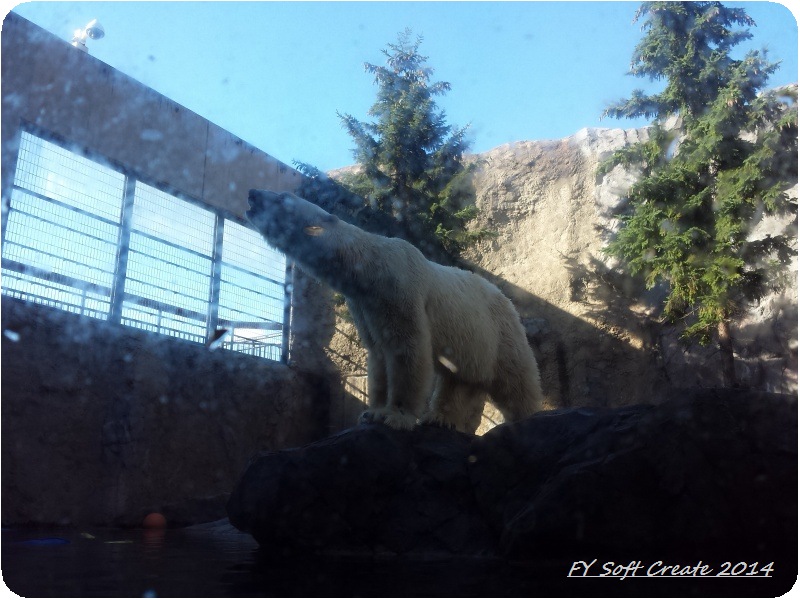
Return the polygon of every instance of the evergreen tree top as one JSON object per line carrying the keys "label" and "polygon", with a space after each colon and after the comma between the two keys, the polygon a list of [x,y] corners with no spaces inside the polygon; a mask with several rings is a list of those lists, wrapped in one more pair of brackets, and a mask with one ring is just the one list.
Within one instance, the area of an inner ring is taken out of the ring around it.
{"label": "evergreen tree top", "polygon": [[365,70],[375,76],[375,82],[380,86],[386,84],[395,84],[401,75],[400,81],[410,85],[415,84],[425,88],[429,95],[441,95],[451,90],[450,84],[446,82],[429,83],[434,71],[427,63],[429,57],[419,53],[419,48],[423,41],[423,36],[416,36],[412,42],[412,33],[411,29],[406,29],[398,35],[398,42],[387,44],[387,48],[380,50],[386,58],[386,66],[375,65],[370,63],[365,63]]}
{"label": "evergreen tree top", "polygon": [[757,53],[749,53],[743,61],[736,61],[729,55],[732,48],[753,36],[748,30],[736,28],[755,26],[755,22],[740,8],[727,8],[720,2],[644,2],[635,13],[634,22],[643,21],[642,30],[646,33],[635,49],[629,73],[637,77],[646,77],[653,81],[666,80],[665,90],[649,96],[637,89],[629,99],[618,102],[606,109],[603,116],[657,118],[675,114],[691,117],[698,117],[713,103],[720,89],[726,82],[731,71],[745,64],[747,78],[741,82],[740,89],[748,101],[755,97],[755,91],[762,87],[778,65],[769,63]]}
{"label": "evergreen tree top", "polygon": [[432,81],[434,70],[428,64],[428,57],[419,52],[423,39],[407,29],[399,34],[396,42],[387,44],[382,53],[386,59],[383,65],[364,63],[365,70],[373,76],[377,89],[376,98],[368,113],[372,120],[362,121],[349,114],[337,113],[344,127],[355,143],[353,156],[360,169],[342,177],[341,182],[354,194],[365,199],[370,210],[390,216],[399,229],[399,235],[416,245],[428,256],[446,262],[462,247],[488,233],[468,231],[465,224],[477,214],[469,178],[471,170],[464,162],[463,155],[467,148],[466,129],[448,125],[444,111],[437,106],[435,98],[450,91],[450,83]]}

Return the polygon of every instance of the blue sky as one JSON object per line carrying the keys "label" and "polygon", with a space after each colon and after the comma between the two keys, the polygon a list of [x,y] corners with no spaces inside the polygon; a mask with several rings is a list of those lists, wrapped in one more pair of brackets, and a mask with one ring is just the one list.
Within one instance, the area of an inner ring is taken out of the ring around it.
{"label": "blue sky", "polygon": [[[655,89],[646,81],[626,75],[632,54],[643,33],[632,21],[638,2],[31,2],[13,7],[14,11],[69,42],[73,31],[96,17],[105,28],[106,38],[88,41],[90,54],[162,93],[286,163],[299,160],[326,170],[352,164],[352,142],[340,125],[337,110],[365,120],[377,90],[364,68],[364,62],[382,63],[381,49],[407,27],[423,37],[421,52],[429,57],[435,80],[451,82],[452,90],[438,101],[452,125],[469,125],[473,152],[483,152],[507,142],[565,137],[584,127],[633,127],[646,122],[598,120],[607,103],[627,96],[634,88]],[[742,2],[727,4],[742,7],[755,19],[754,38],[740,49],[768,49],[770,59],[783,62],[770,84],[779,85],[798,81],[797,23],[791,11],[780,3]]]}

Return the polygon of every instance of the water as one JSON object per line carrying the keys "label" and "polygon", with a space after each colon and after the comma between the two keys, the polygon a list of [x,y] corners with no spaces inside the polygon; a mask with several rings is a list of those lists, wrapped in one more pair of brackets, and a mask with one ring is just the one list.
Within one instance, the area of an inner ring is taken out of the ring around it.
{"label": "water", "polygon": [[226,521],[183,529],[151,530],[91,529],[85,530],[49,529],[12,529],[2,531],[2,570],[5,583],[13,592],[26,597],[214,597],[265,596],[269,597],[436,596],[504,596],[527,595],[541,588],[542,580],[535,576],[536,570],[518,567],[510,575],[508,563],[494,559],[447,559],[421,560],[346,558],[310,558],[278,559],[264,555],[250,536],[237,532]]}
{"label": "water", "polygon": [[481,559],[444,559],[419,561],[398,559],[332,558],[311,558],[277,559],[260,552],[254,538],[236,531],[226,521],[183,529],[150,530],[94,529],[11,529],[2,531],[2,570],[5,583],[15,593],[27,597],[225,597],[260,596],[277,597],[445,595],[522,595],[531,588],[518,575],[503,583],[503,561]]}
{"label": "water", "polygon": [[16,529],[2,531],[2,574],[6,585],[17,594],[28,597],[100,597],[117,596],[136,597],[225,596],[230,594],[257,554],[257,544],[251,537],[237,532],[228,526],[209,525],[183,529],[157,530],[87,529],[80,530],[40,529]]}
{"label": "water", "polygon": [[[500,559],[456,558],[418,560],[395,558],[310,558],[277,559],[259,551],[257,543],[248,535],[238,532],[225,521],[182,529],[152,530],[94,529],[7,529],[2,531],[2,575],[8,589],[23,597],[412,597],[505,597],[568,596],[574,597],[643,596],[779,596],[791,588],[796,576],[770,579],[670,579],[566,578],[572,561],[596,558],[583,556],[511,562]],[[623,557],[598,557],[601,561],[616,559],[620,565]],[[796,563],[787,570],[796,575]]]}

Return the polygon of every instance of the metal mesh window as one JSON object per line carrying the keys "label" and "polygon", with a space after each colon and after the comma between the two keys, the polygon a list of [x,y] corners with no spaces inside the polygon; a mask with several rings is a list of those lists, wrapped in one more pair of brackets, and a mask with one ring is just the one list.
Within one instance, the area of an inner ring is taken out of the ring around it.
{"label": "metal mesh window", "polygon": [[28,132],[23,132],[3,236],[1,294],[200,343],[216,341],[215,329],[229,330],[220,343],[224,348],[277,360],[282,360],[286,346],[285,261],[283,255],[270,249],[257,232],[224,217],[222,212],[206,208],[159,190],[105,165]]}
{"label": "metal mesh window", "polygon": [[230,220],[226,220],[224,225],[220,277],[218,318],[220,327],[228,328],[230,332],[223,343],[223,347],[238,351],[274,359],[280,359],[284,338],[285,300],[286,294],[284,288],[286,265],[285,257],[269,247],[258,233]]}
{"label": "metal mesh window", "polygon": [[2,292],[6,295],[99,318],[108,318],[116,262],[125,177],[112,169],[23,131],[3,244]]}
{"label": "metal mesh window", "polygon": [[122,193],[125,176],[113,169],[27,132],[22,132],[15,179],[15,185],[98,217],[119,223]]}
{"label": "metal mesh window", "polygon": [[208,307],[210,299],[214,234],[216,215],[212,212],[193,205],[150,186],[137,182],[134,199],[122,318],[124,324],[200,342],[205,341],[208,327]]}

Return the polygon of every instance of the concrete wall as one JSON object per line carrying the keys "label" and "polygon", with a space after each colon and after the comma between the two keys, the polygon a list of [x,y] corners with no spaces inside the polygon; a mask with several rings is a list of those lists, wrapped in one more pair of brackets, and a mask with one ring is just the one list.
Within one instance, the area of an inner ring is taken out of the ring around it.
{"label": "concrete wall", "polygon": [[2,522],[4,526],[29,523],[138,525],[147,513],[161,510],[173,526],[225,517],[224,502],[250,457],[256,452],[300,445],[324,434],[329,408],[329,390],[327,381],[286,365],[224,351],[209,352],[204,346],[4,298],[2,305],[2,437]]}
{"label": "concrete wall", "polygon": [[[2,521],[4,526],[23,523],[137,524],[148,511],[162,510],[174,525],[224,517],[224,500],[252,453],[305,443],[327,434],[330,398],[336,383],[322,348],[331,311],[328,295],[298,269],[292,270],[291,362],[286,365],[223,350],[212,352],[198,345],[2,297],[2,368]],[[143,180],[242,216],[249,187],[293,191],[303,178],[299,173],[192,112],[12,13],[2,23],[2,191],[4,212],[10,195],[21,128],[28,124],[102,157]]]}
{"label": "concrete wall", "polygon": [[169,188],[216,207],[224,208],[242,217],[247,207],[247,191],[250,187],[293,192],[303,177],[295,170],[171,100],[13,13],[9,13],[2,27],[2,174],[4,199],[13,180],[21,124],[26,121],[79,147],[87,149],[140,174],[155,183],[167,184]]}

